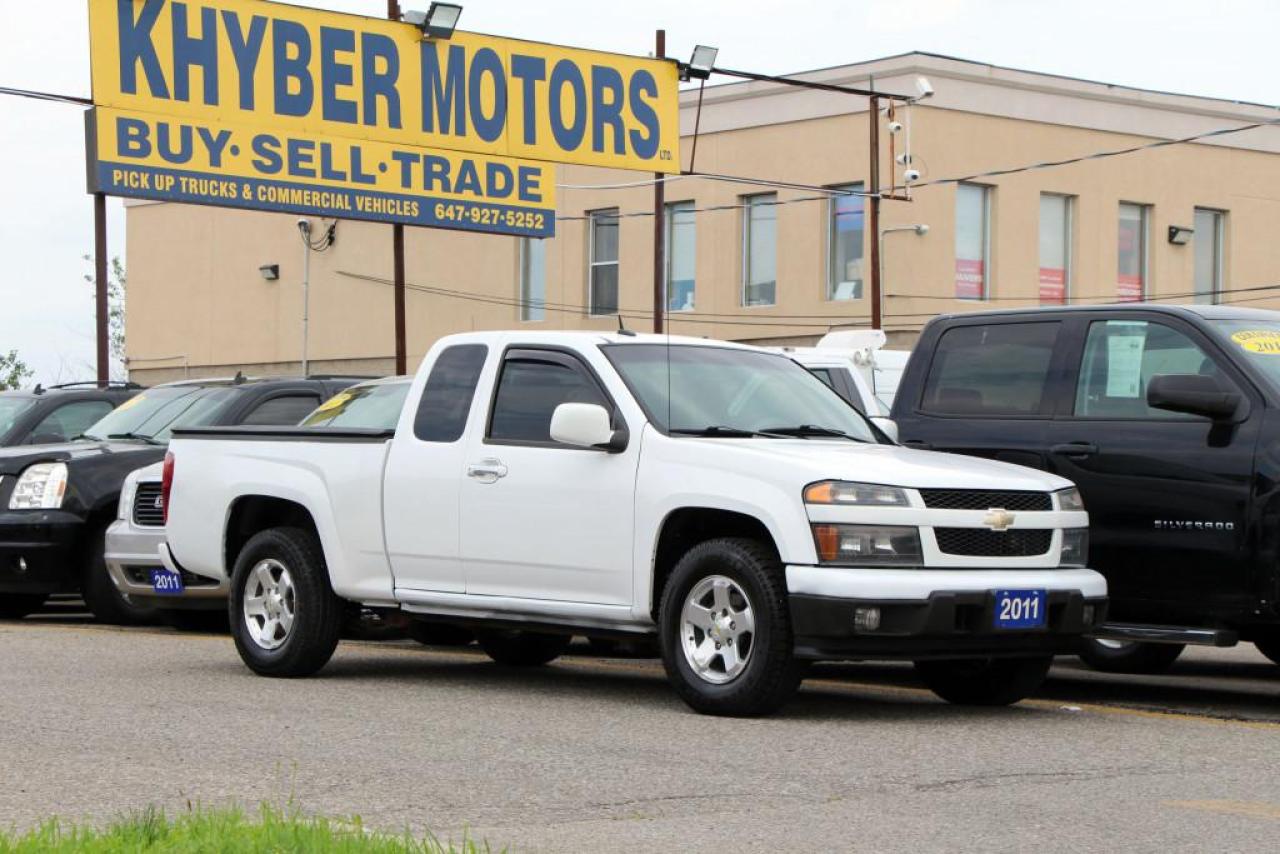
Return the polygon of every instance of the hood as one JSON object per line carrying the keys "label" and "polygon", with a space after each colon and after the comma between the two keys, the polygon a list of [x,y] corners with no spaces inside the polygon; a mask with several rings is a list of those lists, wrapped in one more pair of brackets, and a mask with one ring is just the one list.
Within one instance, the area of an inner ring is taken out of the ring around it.
{"label": "hood", "polygon": [[41,462],[66,462],[86,460],[107,456],[131,456],[141,453],[163,450],[160,446],[150,445],[139,441],[81,440],[58,444],[18,446],[0,449],[0,475],[8,474],[17,475],[30,465]]}
{"label": "hood", "polygon": [[721,457],[721,462],[749,466],[751,470],[766,471],[782,462],[795,473],[804,477],[806,483],[818,480],[837,479],[914,488],[1004,490],[1047,492],[1071,487],[1072,483],[1064,478],[1027,467],[968,456],[912,449],[889,445],[874,445],[822,439],[726,439],[692,438],[672,440],[682,444],[686,442],[706,450],[707,457]]}

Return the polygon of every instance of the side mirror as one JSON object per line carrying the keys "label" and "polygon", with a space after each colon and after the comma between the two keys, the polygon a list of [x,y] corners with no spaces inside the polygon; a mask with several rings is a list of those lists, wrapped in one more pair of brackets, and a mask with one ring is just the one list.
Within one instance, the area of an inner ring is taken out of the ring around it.
{"label": "side mirror", "polygon": [[1242,396],[1236,392],[1224,390],[1213,377],[1197,374],[1155,375],[1149,383],[1147,393],[1147,405],[1153,408],[1206,417],[1216,420],[1229,420],[1240,407]]}
{"label": "side mirror", "polygon": [[895,421],[890,418],[882,416],[870,416],[868,420],[879,429],[896,445],[900,442],[898,426]]}
{"label": "side mirror", "polygon": [[629,438],[626,429],[614,430],[608,410],[598,404],[578,403],[565,403],[557,406],[553,414],[550,426],[550,436],[554,441],[573,446],[616,453],[625,450]]}

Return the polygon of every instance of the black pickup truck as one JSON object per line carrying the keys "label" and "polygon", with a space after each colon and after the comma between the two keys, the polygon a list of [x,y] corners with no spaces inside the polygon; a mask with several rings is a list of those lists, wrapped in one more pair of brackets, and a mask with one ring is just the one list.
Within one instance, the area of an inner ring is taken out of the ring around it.
{"label": "black pickup truck", "polygon": [[1110,599],[1109,621],[1080,655],[1096,668],[1121,672],[1154,672],[1169,667],[1188,643],[1224,646],[1247,640],[1280,664],[1280,327],[1280,312],[1222,306],[1134,305],[1007,310],[937,317],[926,326],[904,373],[892,413],[904,445],[993,458],[1051,471],[1077,483],[1090,515],[1090,566],[1107,576]]}
{"label": "black pickup truck", "polygon": [[151,610],[118,592],[110,578],[102,555],[105,528],[115,519],[121,487],[128,473],[162,459],[173,428],[187,426],[294,425],[333,394],[365,378],[355,377],[324,377],[247,380],[240,376],[225,380],[198,380],[158,386],[133,396],[70,442],[0,449],[0,618],[17,619],[39,608],[50,593],[78,590],[98,620],[130,624],[151,618]]}

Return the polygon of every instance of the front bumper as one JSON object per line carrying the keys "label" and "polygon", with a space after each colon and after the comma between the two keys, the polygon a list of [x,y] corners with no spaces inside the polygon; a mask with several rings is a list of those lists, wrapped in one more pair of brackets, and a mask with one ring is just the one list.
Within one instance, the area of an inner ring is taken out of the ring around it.
{"label": "front bumper", "polygon": [[139,526],[127,519],[120,519],[111,525],[106,534],[105,561],[110,575],[117,588],[132,600],[164,609],[199,610],[224,608],[230,584],[177,569],[183,580],[184,590],[180,593],[156,594],[152,581],[152,571],[167,568],[160,552],[165,542],[164,528]]}
{"label": "front bumper", "polygon": [[0,512],[0,593],[47,594],[78,588],[86,527],[85,520],[74,514],[62,511],[31,511]]}
{"label": "front bumper", "polygon": [[[787,574],[796,656],[811,659],[914,659],[1044,655],[1072,652],[1079,638],[1106,619],[1106,583],[1099,574],[1087,569],[1003,570],[904,569],[894,570],[789,566]],[[1021,630],[995,629],[995,593],[996,589],[1042,589],[1046,591],[1046,625],[1041,628]],[[879,626],[873,630],[857,630],[854,616],[859,607],[879,610]]]}

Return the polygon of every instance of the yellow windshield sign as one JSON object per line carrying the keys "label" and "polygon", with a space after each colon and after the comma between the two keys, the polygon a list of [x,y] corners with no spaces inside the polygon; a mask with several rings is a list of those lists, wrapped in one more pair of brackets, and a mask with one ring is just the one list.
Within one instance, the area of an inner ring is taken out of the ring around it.
{"label": "yellow windshield sign", "polygon": [[[168,118],[168,145],[157,139],[159,155],[178,168],[190,152],[176,130],[184,124],[213,133],[223,126],[244,125],[277,136],[288,172],[296,165],[287,154],[293,138],[353,139],[490,156],[664,172],[679,171],[678,76],[676,63],[461,32],[449,39],[427,41],[414,25],[255,0],[89,0],[94,100],[98,106]],[[383,158],[365,165],[375,173],[397,166]]]}
{"label": "yellow windshield sign", "polygon": [[1231,339],[1247,352],[1271,355],[1280,355],[1280,332],[1272,330],[1242,330],[1232,334]]}

